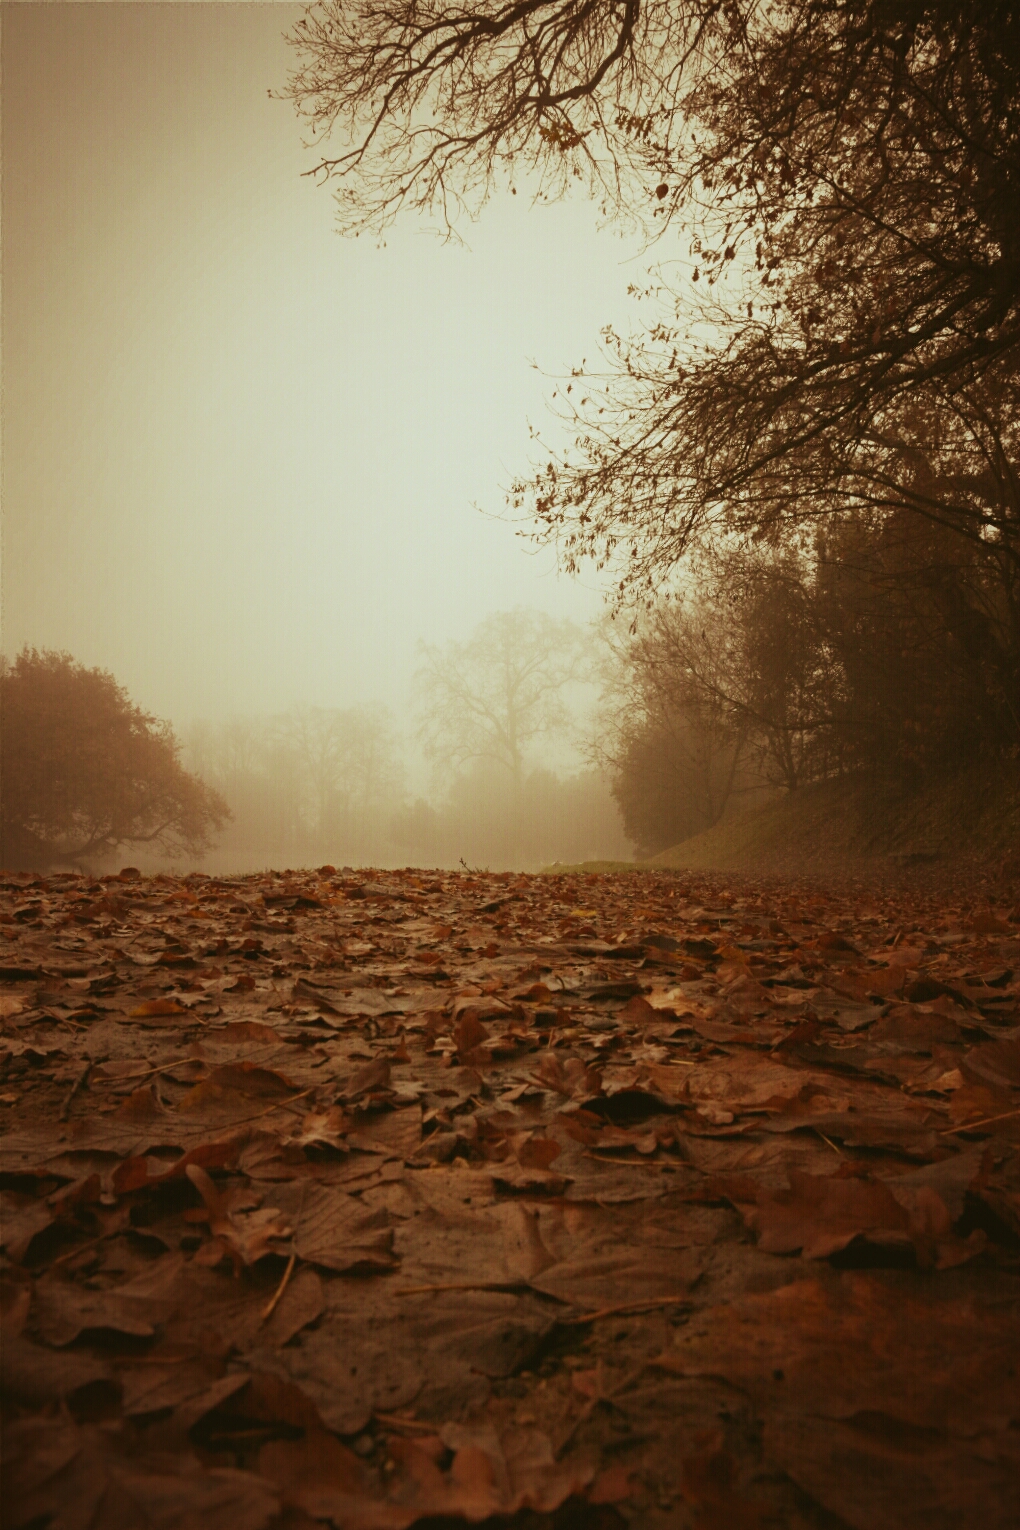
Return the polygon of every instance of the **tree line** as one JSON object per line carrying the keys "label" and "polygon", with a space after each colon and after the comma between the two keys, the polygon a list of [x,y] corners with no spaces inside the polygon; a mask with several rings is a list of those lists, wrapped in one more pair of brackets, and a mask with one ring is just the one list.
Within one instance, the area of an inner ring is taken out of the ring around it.
{"label": "tree line", "polygon": [[[770,792],[792,792],[809,783],[863,773],[904,786],[981,761],[1010,767],[1012,697],[997,635],[996,587],[977,556],[965,563],[942,529],[906,516],[825,528],[797,545],[750,545],[735,538],[704,545],[685,585],[641,609],[631,622],[608,618],[588,629],[529,610],[493,613],[465,640],[419,647],[410,732],[384,706],[295,706],[279,715],[196,722],[179,741],[170,726],[138,709],[113,677],[77,664],[67,655],[26,651],[0,669],[3,862],[7,866],[99,861],[127,843],[149,857],[214,857],[217,870],[289,863],[481,865],[525,869],[545,863],[649,855],[679,843]],[[431,770],[428,786],[409,780],[408,746],[414,738]]]}
{"label": "tree line", "polygon": [[[343,707],[297,705],[277,715],[195,722],[179,740],[170,725],[140,711],[110,674],[85,668],[66,654],[28,650],[0,668],[2,734],[2,863],[7,867],[99,863],[126,844],[150,859],[186,857],[229,870],[288,863],[481,865],[523,869],[549,862],[630,855],[607,777],[585,757],[580,690],[590,673],[584,629],[531,610],[493,613],[466,640],[421,646],[411,716],[403,725],[382,705]],[[408,746],[416,739],[431,776],[412,790],[408,777]]]}
{"label": "tree line", "polygon": [[643,610],[632,630],[615,636],[601,752],[615,774],[615,790],[630,837],[647,853],[662,849],[716,823],[723,814],[769,790],[787,792],[833,777],[863,775],[909,792],[924,782],[978,765],[992,779],[1015,776],[1017,687],[1013,683],[1002,589],[979,555],[968,556],[945,530],[905,515],[848,519],[781,546],[719,541],[701,551],[685,588]]}

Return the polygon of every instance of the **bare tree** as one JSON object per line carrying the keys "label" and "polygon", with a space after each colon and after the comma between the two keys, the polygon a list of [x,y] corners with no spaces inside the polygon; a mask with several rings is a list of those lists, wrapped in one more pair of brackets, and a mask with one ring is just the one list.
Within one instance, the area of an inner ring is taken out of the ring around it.
{"label": "bare tree", "polygon": [[404,207],[435,215],[446,233],[452,232],[458,213],[476,211],[501,171],[512,178],[538,174],[544,194],[559,195],[577,176],[619,211],[628,205],[662,147],[649,131],[664,127],[662,103],[685,79],[684,67],[701,59],[718,6],[711,0],[510,0],[495,0],[462,8],[403,0],[383,6],[376,0],[325,0],[309,9],[291,36],[299,61],[288,91],[319,141],[336,131],[345,144],[338,154],[323,153],[317,173],[339,180],[338,200],[343,228],[352,233],[383,230]]}
{"label": "bare tree", "polygon": [[729,543],[702,549],[692,585],[639,613],[629,632],[608,621],[603,630],[610,656],[602,699],[602,734],[597,752],[614,774],[614,791],[629,831],[645,848],[660,849],[717,822],[735,794],[774,785],[790,791],[839,767],[833,726],[846,690],[843,668],[826,631],[826,612],[819,597],[816,555]]}
{"label": "bare tree", "polygon": [[443,648],[419,644],[423,663],[416,676],[421,720],[419,734],[427,757],[440,767],[455,770],[476,759],[494,762],[505,769],[519,791],[528,747],[540,736],[563,735],[572,720],[564,693],[569,684],[583,680],[586,670],[584,634],[574,623],[520,608],[486,617],[467,642],[448,642]]}
{"label": "bare tree", "polygon": [[[818,677],[838,670],[818,657],[815,587],[788,575],[808,538],[828,535],[831,549],[855,544],[830,528],[856,522],[871,550],[885,537],[913,549],[921,563],[897,573],[901,614],[891,625],[930,645],[923,673],[935,677],[938,652],[981,682],[981,745],[1011,752],[1020,745],[1020,320],[1020,8],[1011,0],[721,0],[472,0],[465,9],[441,0],[319,0],[296,31],[291,97],[323,142],[319,172],[336,187],[340,226],[348,233],[382,229],[405,208],[436,219],[447,233],[503,183],[549,197],[583,185],[610,219],[634,221],[666,257],[643,296],[654,309],[640,334],[606,337],[600,362],[576,368],[556,402],[574,444],[542,450],[546,462],[514,483],[509,501],[572,572],[588,561],[612,576],[618,599],[653,600],[710,541],[768,551],[774,562],[745,559],[740,577],[757,616],[736,628],[745,644],[724,695],[746,718],[768,768],[790,786],[826,768],[817,752],[831,735]],[[931,587],[922,622],[907,618],[904,591]]]}
{"label": "bare tree", "polygon": [[656,852],[716,823],[728,805],[735,785],[744,785],[748,758],[748,723],[730,697],[734,630],[728,614],[703,597],[659,604],[643,614],[628,631],[618,622],[604,622],[601,633],[606,655],[593,760],[613,778],[613,791],[629,834],[648,853]]}
{"label": "bare tree", "polygon": [[365,706],[343,709],[297,706],[277,722],[275,733],[280,743],[292,750],[300,764],[312,825],[320,835],[336,825],[337,819],[348,819],[380,804],[399,789],[402,773],[395,755],[396,740],[386,708]]}
{"label": "bare tree", "polygon": [[[513,498],[561,548],[568,568],[587,558],[617,568],[624,589],[668,578],[693,538],[720,524],[768,531],[879,495],[938,516],[948,507],[922,487],[900,446],[907,406],[923,392],[943,425],[963,387],[973,425],[981,411],[989,368],[1014,374],[1020,338],[1020,259],[1015,208],[1020,175],[1020,13],[1011,0],[923,0],[895,6],[868,0],[725,0],[477,0],[467,8],[405,0],[321,0],[293,34],[299,62],[289,92],[316,132],[339,131],[343,145],[319,167],[336,184],[341,226],[349,232],[382,228],[405,207],[437,216],[444,228],[478,207],[503,175],[531,179],[545,197],[585,183],[609,217],[635,217],[648,232],[671,230],[669,270],[656,283],[665,300],[642,341],[610,341],[606,368],[580,380],[567,412],[577,429],[576,449],[518,485]],[[1015,454],[1006,456],[1012,491],[977,504],[973,495],[951,495],[948,510],[972,537],[994,537],[1020,559]],[[978,454],[996,432],[975,425]]]}
{"label": "bare tree", "polygon": [[236,795],[243,781],[263,771],[265,759],[265,728],[258,718],[235,716],[219,723],[198,720],[189,730],[186,739],[189,758],[196,773],[205,780],[216,783],[219,790],[230,796]]}

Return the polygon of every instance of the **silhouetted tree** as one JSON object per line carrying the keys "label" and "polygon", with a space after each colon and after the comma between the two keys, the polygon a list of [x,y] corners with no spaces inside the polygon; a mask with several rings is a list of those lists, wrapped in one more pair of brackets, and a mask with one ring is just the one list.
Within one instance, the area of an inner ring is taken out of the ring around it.
{"label": "silhouetted tree", "polygon": [[647,851],[662,849],[715,824],[738,795],[776,785],[789,791],[836,768],[831,729],[833,701],[843,690],[840,666],[822,646],[813,559],[803,554],[730,544],[703,549],[691,584],[669,600],[644,610],[624,636],[613,622],[605,630],[613,657],[603,695],[600,754],[613,770],[615,792],[629,833]]}
{"label": "silhouetted tree", "polygon": [[13,662],[0,664],[0,711],[3,715],[0,748],[0,813],[2,817],[2,864],[12,868],[38,868],[58,860],[76,862],[105,855],[124,844],[149,846],[169,857],[204,853],[231,814],[221,796],[183,768],[171,726],[136,707],[110,673],[83,667],[65,653],[24,649]]}
{"label": "silhouetted tree", "polygon": [[748,727],[728,698],[734,629],[726,609],[716,609],[703,590],[700,596],[658,606],[646,612],[629,632],[615,622],[603,624],[602,635],[607,652],[593,757],[609,773],[627,832],[644,853],[653,854],[714,825],[725,810],[735,785],[745,783]]}
{"label": "silhouetted tree", "polygon": [[348,232],[382,228],[405,207],[436,216],[446,229],[482,203],[503,175],[557,196],[580,179],[610,215],[676,236],[659,291],[675,290],[642,342],[610,341],[606,371],[580,380],[567,410],[577,427],[576,449],[515,490],[572,568],[584,557],[618,568],[621,588],[653,586],[673,570],[693,538],[718,525],[779,535],[789,523],[878,500],[957,523],[963,535],[996,541],[1015,568],[1020,556],[1015,453],[1004,440],[1011,491],[987,497],[920,489],[904,443],[915,398],[949,421],[962,389],[972,428],[984,407],[986,376],[1013,377],[1020,338],[1020,246],[1015,209],[1020,186],[1020,10],[1009,0],[789,0],[772,6],[749,0],[486,0],[464,7],[403,0],[320,0],[293,33],[298,61],[289,92],[316,132],[338,128],[344,142],[319,168],[336,182],[340,224]]}
{"label": "silhouetted tree", "polygon": [[818,538],[814,617],[834,680],[831,709],[833,746],[844,764],[910,777],[984,758],[1009,758],[1020,741],[1020,652],[1012,637],[1016,617],[994,559],[937,524],[904,514],[834,519]]}

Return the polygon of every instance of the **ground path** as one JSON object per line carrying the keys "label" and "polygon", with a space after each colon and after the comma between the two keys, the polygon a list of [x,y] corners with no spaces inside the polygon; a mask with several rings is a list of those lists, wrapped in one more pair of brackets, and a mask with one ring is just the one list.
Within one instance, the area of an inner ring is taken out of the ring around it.
{"label": "ground path", "polygon": [[972,892],[842,889],[686,873],[542,876],[321,870],[233,878],[0,876],[0,1083],[5,1521],[13,1530],[389,1530],[486,1522],[508,1526],[937,1530],[1015,1526],[1020,1460],[1020,912]]}

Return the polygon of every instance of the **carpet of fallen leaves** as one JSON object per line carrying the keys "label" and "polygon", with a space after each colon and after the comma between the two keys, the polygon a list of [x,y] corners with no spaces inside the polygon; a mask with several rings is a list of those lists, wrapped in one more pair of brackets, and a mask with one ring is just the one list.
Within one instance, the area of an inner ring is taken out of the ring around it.
{"label": "carpet of fallen leaves", "polygon": [[4,1523],[22,1530],[397,1530],[488,1521],[508,1526],[988,1530],[1017,1525],[1020,1470],[1020,912],[943,892],[843,891],[681,873],[553,876],[319,870],[227,878],[0,876]]}

